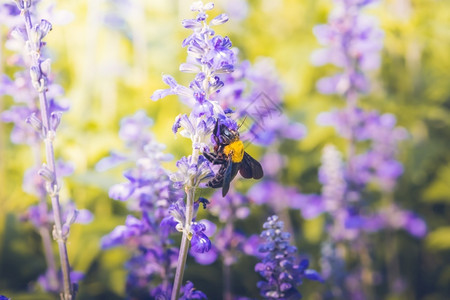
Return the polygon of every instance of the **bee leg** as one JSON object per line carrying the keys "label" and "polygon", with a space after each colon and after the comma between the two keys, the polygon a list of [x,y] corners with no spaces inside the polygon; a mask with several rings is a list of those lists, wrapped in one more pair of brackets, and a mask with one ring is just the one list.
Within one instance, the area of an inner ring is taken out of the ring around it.
{"label": "bee leg", "polygon": [[203,156],[209,161],[215,165],[219,164],[220,165],[224,164],[226,161],[217,157],[218,156],[213,153],[203,153]]}
{"label": "bee leg", "polygon": [[208,159],[208,161],[212,162],[218,157],[215,154],[211,153],[209,153],[205,152],[204,154],[203,152],[203,156],[207,159]]}
{"label": "bee leg", "polygon": [[224,177],[223,176],[227,167],[226,165],[221,165],[220,169],[219,170],[216,174],[215,177],[210,180],[207,184],[208,187],[215,188],[219,188],[223,186]]}
{"label": "bee leg", "polygon": [[223,186],[223,180],[221,181],[214,179],[210,181],[207,184],[208,187],[215,188],[219,188]]}

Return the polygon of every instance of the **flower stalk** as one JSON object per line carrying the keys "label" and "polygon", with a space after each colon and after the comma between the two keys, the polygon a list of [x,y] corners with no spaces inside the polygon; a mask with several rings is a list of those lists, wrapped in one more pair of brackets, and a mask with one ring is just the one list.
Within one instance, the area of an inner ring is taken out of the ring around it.
{"label": "flower stalk", "polygon": [[49,170],[52,176],[45,176],[47,192],[51,199],[54,221],[53,238],[57,241],[60,256],[60,260],[63,278],[63,290],[59,297],[64,300],[70,300],[74,298],[70,277],[70,268],[67,251],[66,242],[68,234],[68,228],[63,228],[63,223],[61,215],[61,209],[59,201],[59,187],[57,180],[53,142],[56,135],[55,130],[57,126],[51,123],[50,119],[56,117],[50,114],[49,109],[49,105],[46,94],[47,86],[47,80],[46,71],[40,59],[41,41],[44,36],[51,30],[51,24],[45,20],[41,20],[41,23],[33,25],[30,14],[31,0],[16,1],[16,2],[24,18],[27,36],[27,42],[26,46],[29,47],[31,61],[30,72],[33,84],[38,93],[41,117],[42,119],[42,135],[45,146],[45,154],[46,164],[45,169]]}
{"label": "flower stalk", "polygon": [[172,129],[175,134],[181,128],[180,134],[185,137],[190,138],[192,142],[192,154],[188,157],[182,157],[177,163],[178,171],[170,176],[176,188],[184,188],[186,196],[186,202],[176,204],[172,211],[176,220],[176,229],[183,233],[177,266],[176,274],[171,297],[172,300],[178,299],[181,289],[188,250],[191,242],[194,252],[203,253],[209,251],[212,244],[204,233],[206,226],[201,223],[194,222],[196,208],[195,191],[199,184],[214,176],[209,161],[201,153],[209,153],[213,145],[212,136],[216,124],[221,120],[226,121],[237,128],[237,124],[227,116],[223,108],[214,97],[224,85],[220,75],[233,72],[236,61],[235,53],[231,48],[231,43],[228,37],[223,37],[216,34],[212,27],[228,22],[228,16],[223,13],[208,21],[208,13],[214,8],[214,4],[210,2],[205,4],[201,1],[196,1],[191,6],[191,11],[198,13],[194,19],[184,19],[182,25],[187,29],[192,30],[192,34],[183,41],[182,46],[187,48],[188,57],[186,63],[181,64],[179,70],[183,72],[197,74],[188,87],[178,84],[172,76],[164,75],[163,80],[170,88],[157,90],[151,95],[151,100],[158,100],[168,95],[174,94],[180,96],[180,101],[192,108],[190,115],[182,114],[177,117]]}
{"label": "flower stalk", "polygon": [[192,236],[190,232],[190,224],[193,218],[194,212],[194,205],[195,187],[186,187],[186,227],[183,233],[180,248],[176,271],[172,293],[171,298],[173,300],[179,299],[180,289],[182,285],[185,267],[186,265],[187,255],[189,251],[190,241]]}

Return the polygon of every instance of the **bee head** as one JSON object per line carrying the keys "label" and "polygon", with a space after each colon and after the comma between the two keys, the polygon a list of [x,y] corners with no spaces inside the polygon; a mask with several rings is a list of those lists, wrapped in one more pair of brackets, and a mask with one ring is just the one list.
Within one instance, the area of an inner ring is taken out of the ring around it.
{"label": "bee head", "polygon": [[227,145],[235,141],[239,140],[239,136],[238,127],[235,121],[229,118],[218,118],[216,124],[213,135],[214,140],[216,144],[223,144]]}

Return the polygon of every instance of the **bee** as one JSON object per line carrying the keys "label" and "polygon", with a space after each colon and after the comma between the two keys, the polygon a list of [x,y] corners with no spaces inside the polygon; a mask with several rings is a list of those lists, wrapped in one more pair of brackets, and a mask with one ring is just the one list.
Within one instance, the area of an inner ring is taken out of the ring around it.
{"label": "bee", "polygon": [[238,131],[228,127],[224,124],[220,123],[218,118],[214,129],[213,136],[215,143],[214,152],[206,153],[202,153],[210,162],[216,165],[221,165],[214,178],[207,183],[207,186],[214,188],[218,188],[222,187],[222,195],[224,198],[230,188],[230,183],[237,174],[238,171],[245,178],[250,178],[259,179],[263,177],[263,170],[261,164],[244,151],[244,145],[240,138]]}

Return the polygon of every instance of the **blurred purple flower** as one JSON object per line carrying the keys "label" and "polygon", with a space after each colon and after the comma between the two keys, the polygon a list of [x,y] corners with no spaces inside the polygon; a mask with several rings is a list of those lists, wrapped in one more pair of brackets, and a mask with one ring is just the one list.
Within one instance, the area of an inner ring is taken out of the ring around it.
{"label": "blurred purple flower", "polygon": [[259,246],[261,243],[261,237],[255,234],[245,239],[242,249],[243,251],[246,255],[254,256],[260,259],[262,259],[264,255],[263,254],[259,252]]}
{"label": "blurred purple flower", "polygon": [[224,224],[236,219],[245,219],[250,213],[248,206],[249,202],[249,199],[243,195],[238,193],[234,190],[230,190],[230,192],[223,198],[220,192],[215,192],[211,198],[211,203],[209,206],[209,211],[214,215],[218,217],[220,222]]}
{"label": "blurred purple flower", "polygon": [[22,20],[21,21],[21,17],[19,20],[20,15],[20,11],[17,6],[17,5],[11,2],[12,3],[6,3],[0,4],[0,24],[6,25],[7,27],[12,28],[20,24]]}
{"label": "blurred purple flower", "polygon": [[[185,285],[181,287],[180,291],[180,295],[179,300],[190,300],[203,299],[207,299],[206,295],[202,292],[194,288],[194,284],[189,281],[187,281]],[[161,284],[155,288],[150,291],[150,295],[152,299],[163,300],[167,300],[171,299],[172,285],[168,284]]]}
{"label": "blurred purple flower", "polygon": [[216,100],[225,108],[231,108],[235,110],[235,115],[240,118],[246,117],[250,125],[243,124],[244,130],[241,135],[243,140],[248,140],[255,144],[266,146],[274,143],[277,139],[282,138],[298,140],[303,138],[306,134],[306,128],[303,124],[290,121],[287,116],[283,113],[282,107],[283,97],[283,88],[276,69],[273,62],[268,58],[258,60],[253,66],[247,60],[239,64],[233,73],[221,75],[225,84],[220,93],[213,95]]}
{"label": "blurred purple flower", "polygon": [[358,141],[371,141],[370,148],[367,152],[357,155],[352,158],[352,163],[355,169],[354,176],[348,179],[364,187],[369,182],[375,182],[383,190],[387,192],[392,191],[395,186],[397,179],[403,172],[403,166],[396,160],[398,144],[409,136],[407,132],[403,127],[396,127],[396,118],[391,114],[380,114],[375,111],[366,111],[356,108],[351,112],[344,110],[337,110],[330,113],[322,113],[318,118],[319,124],[335,126],[340,134],[345,138],[349,139],[353,136]]}
{"label": "blurred purple flower", "polygon": [[424,220],[415,213],[414,212],[402,209],[394,204],[389,205],[391,206],[383,207],[377,212],[367,218],[366,223],[366,227],[368,231],[377,231],[383,229],[401,229],[406,230],[410,234],[418,238],[422,238],[426,235],[427,231],[427,226]]}
{"label": "blurred purple flower", "polygon": [[103,159],[97,164],[97,169],[105,170],[124,162],[134,162],[136,166],[125,171],[124,176],[128,181],[112,186],[109,192],[112,198],[127,202],[129,209],[140,213],[140,218],[131,215],[127,216],[125,224],[117,226],[112,232],[102,238],[101,243],[103,249],[119,246],[127,246],[133,255],[126,265],[128,272],[126,287],[127,295],[131,296],[143,293],[149,293],[153,295],[170,293],[170,288],[166,285],[160,286],[153,280],[155,277],[167,282],[173,275],[178,255],[178,249],[173,247],[173,241],[167,237],[175,228],[177,222],[169,213],[169,209],[181,196],[179,192],[173,188],[167,171],[160,164],[171,159],[171,155],[163,153],[165,146],[156,142],[148,128],[154,123],[142,110],[132,116],[124,118],[121,122],[121,127],[119,133],[128,150],[126,154],[115,152],[109,158]]}
{"label": "blurred purple flower", "polygon": [[285,167],[287,162],[287,158],[275,152],[269,152],[265,154],[261,160],[261,164],[262,164],[265,176],[270,177],[274,177]]}
{"label": "blurred purple flower", "polygon": [[193,283],[189,281],[186,282],[186,283],[181,289],[182,296],[181,296],[180,300],[188,300],[203,299],[207,299],[206,295],[202,292],[198,290],[195,289]]}
{"label": "blurred purple flower", "polygon": [[105,236],[101,240],[101,244],[103,249],[107,249],[113,247],[123,245],[132,246],[137,246],[142,235],[149,229],[148,224],[146,224],[144,220],[137,219],[136,217],[129,215],[126,220],[124,225],[120,225],[115,228],[112,232]]}
{"label": "blurred purple flower", "polygon": [[223,0],[219,1],[223,6],[225,10],[230,17],[234,21],[241,21],[247,17],[248,15],[249,9],[249,5],[247,0]]}
{"label": "blurred purple flower", "polygon": [[306,219],[311,219],[315,218],[321,214],[325,211],[324,202],[321,196],[320,195],[312,194],[299,194],[297,197],[298,208],[301,210],[302,217]]}
{"label": "blurred purple flower", "polygon": [[145,111],[139,109],[133,116],[129,117],[125,117],[121,120],[120,124],[119,137],[126,143],[127,147],[132,148],[134,147],[139,148],[143,148],[145,144],[149,143],[152,138],[149,128],[153,125],[153,120],[146,115]]}
{"label": "blurred purple flower", "polygon": [[366,78],[364,71],[378,68],[380,64],[380,50],[382,49],[384,33],[378,26],[376,19],[365,15],[361,14],[361,10],[372,1],[335,1],[335,7],[329,17],[328,24],[323,24],[315,26],[313,31],[320,44],[325,47],[315,51],[311,57],[311,60],[314,65],[320,66],[330,63],[346,70],[331,77],[325,77],[318,81],[317,86],[320,93],[327,94],[339,94],[343,95],[349,92],[363,93],[368,91],[369,82]]}
{"label": "blurred purple flower", "polygon": [[265,180],[252,186],[248,192],[248,196],[251,201],[256,204],[261,205],[267,205],[273,209],[277,213],[290,208],[297,209],[302,208],[300,201],[302,201],[300,194],[294,187],[290,187],[284,186],[273,180]]}
{"label": "blurred purple flower", "polygon": [[191,252],[198,263],[206,265],[215,262],[219,257],[225,265],[229,266],[235,263],[241,257],[246,239],[243,234],[233,229],[233,224],[235,220],[247,218],[250,212],[248,206],[249,203],[247,197],[243,196],[232,189],[225,197],[222,197],[220,190],[212,195],[208,210],[214,215],[218,217],[222,226],[218,228],[215,224],[206,220],[201,221],[206,225],[205,233],[213,242],[211,249],[207,254]]}
{"label": "blurred purple flower", "polygon": [[40,133],[38,132],[32,127],[27,123],[27,118],[33,114],[38,114],[38,110],[36,109],[33,110],[26,106],[13,106],[9,109],[0,114],[1,121],[14,123],[13,129],[11,133],[11,141],[16,144],[21,144],[34,145],[40,142]]}

